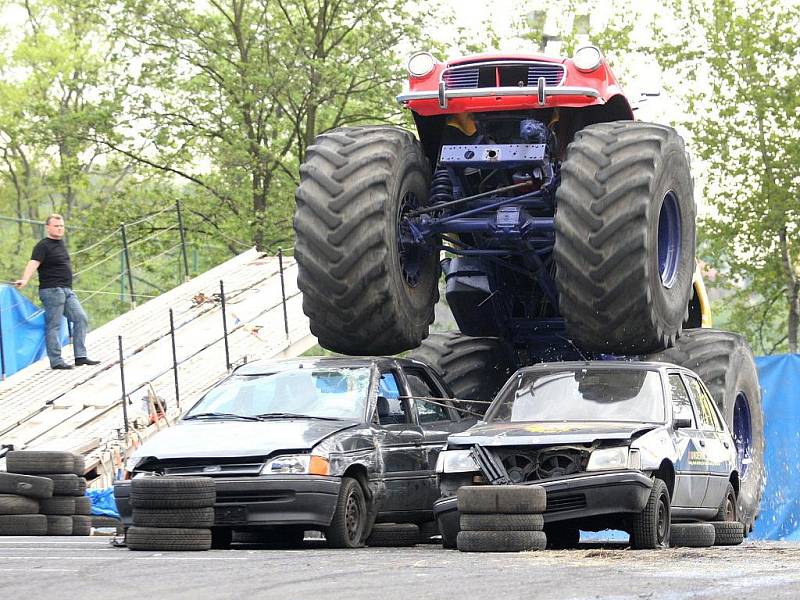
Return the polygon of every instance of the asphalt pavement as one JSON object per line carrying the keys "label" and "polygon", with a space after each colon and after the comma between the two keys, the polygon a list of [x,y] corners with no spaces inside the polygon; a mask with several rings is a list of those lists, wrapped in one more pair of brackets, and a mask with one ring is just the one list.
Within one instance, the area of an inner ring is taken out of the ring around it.
{"label": "asphalt pavement", "polygon": [[677,548],[659,551],[631,551],[622,544],[585,545],[577,550],[490,554],[468,554],[429,545],[391,549],[328,550],[317,540],[307,540],[303,550],[276,550],[254,545],[235,545],[233,549],[198,552],[138,552],[112,546],[108,537],[0,537],[0,599],[5,600],[42,600],[51,598],[135,600],[257,598],[329,600],[462,599],[644,600],[725,599],[738,598],[779,600],[800,598],[800,543],[747,541],[741,546],[697,549]]}

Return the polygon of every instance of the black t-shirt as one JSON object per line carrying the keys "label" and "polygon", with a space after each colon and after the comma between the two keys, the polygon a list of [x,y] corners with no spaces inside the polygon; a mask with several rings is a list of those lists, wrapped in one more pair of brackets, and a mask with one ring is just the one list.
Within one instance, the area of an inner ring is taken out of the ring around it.
{"label": "black t-shirt", "polygon": [[72,287],[72,276],[71,262],[64,241],[48,238],[44,238],[37,243],[33,249],[31,259],[41,262],[38,268],[40,289],[60,287]]}

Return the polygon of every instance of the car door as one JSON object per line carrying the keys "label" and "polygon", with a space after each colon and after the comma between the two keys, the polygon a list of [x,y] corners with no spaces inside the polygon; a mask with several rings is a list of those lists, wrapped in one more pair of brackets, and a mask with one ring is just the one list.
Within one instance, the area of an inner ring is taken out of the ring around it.
{"label": "car door", "polygon": [[[701,506],[704,500],[708,483],[708,471],[705,459],[705,441],[703,432],[698,427],[696,415],[692,400],[684,381],[679,373],[671,371],[668,375],[672,404],[673,428],[677,457],[675,465],[676,481],[672,499],[672,506],[693,508]],[[674,426],[677,419],[689,419],[689,426],[677,428]]]}
{"label": "car door", "polygon": [[467,422],[462,422],[457,413],[449,403],[443,388],[437,385],[433,378],[425,369],[418,367],[405,367],[404,373],[413,405],[424,436],[423,447],[429,472],[427,493],[429,506],[440,496],[436,482],[435,468],[439,454],[443,448],[449,435],[467,429]]}
{"label": "car door", "polygon": [[397,371],[391,370],[382,370],[378,388],[378,398],[373,423],[376,444],[383,467],[383,475],[386,492],[386,497],[380,512],[414,511],[423,509],[427,500],[427,489],[428,465],[423,446],[424,436],[421,428],[416,421],[414,409]]}
{"label": "car door", "polygon": [[714,406],[713,400],[699,379],[686,375],[690,391],[699,409],[699,420],[706,442],[706,455],[708,463],[709,481],[703,505],[710,508],[717,507],[721,504],[726,491],[732,467],[730,463],[730,443],[725,434],[721,418]]}

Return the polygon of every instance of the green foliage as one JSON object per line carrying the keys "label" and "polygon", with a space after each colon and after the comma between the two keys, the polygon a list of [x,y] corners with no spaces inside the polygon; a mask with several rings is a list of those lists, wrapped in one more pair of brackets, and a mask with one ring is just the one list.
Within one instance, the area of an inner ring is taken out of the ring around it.
{"label": "green foliage", "polygon": [[800,7],[772,0],[744,4],[729,0],[672,0],[670,7],[682,26],[668,30],[659,27],[655,50],[671,81],[678,81],[691,118],[686,125],[691,130],[694,151],[707,165],[708,178],[700,183],[712,211],[700,224],[701,256],[721,274],[719,279],[731,293],[715,304],[717,325],[746,333],[757,352],[797,351],[798,287],[800,251],[800,209],[797,201],[799,181],[797,167],[800,162],[800,93],[800,73],[796,60],[800,50],[800,41],[796,34]]}

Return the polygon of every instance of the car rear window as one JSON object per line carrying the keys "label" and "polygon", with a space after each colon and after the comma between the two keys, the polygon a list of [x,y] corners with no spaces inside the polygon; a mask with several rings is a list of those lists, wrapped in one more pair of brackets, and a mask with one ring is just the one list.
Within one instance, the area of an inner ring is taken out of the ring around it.
{"label": "car rear window", "polygon": [[661,378],[657,371],[627,369],[589,368],[585,369],[523,372],[518,374],[515,380],[503,388],[487,415],[488,421],[604,421],[665,422],[665,411]]}

